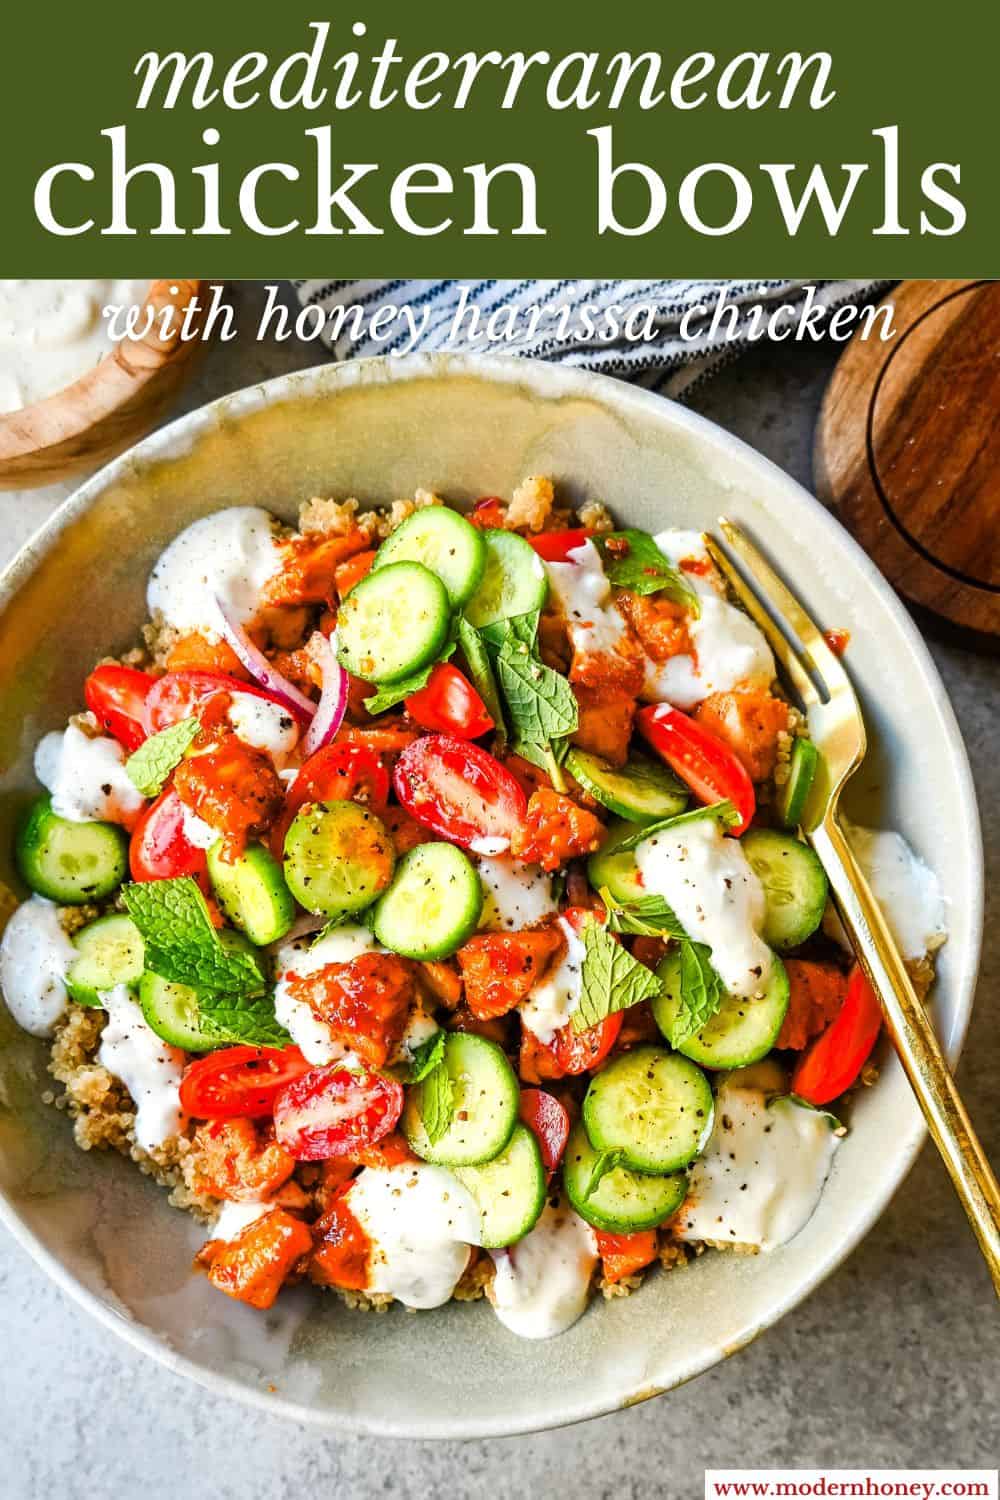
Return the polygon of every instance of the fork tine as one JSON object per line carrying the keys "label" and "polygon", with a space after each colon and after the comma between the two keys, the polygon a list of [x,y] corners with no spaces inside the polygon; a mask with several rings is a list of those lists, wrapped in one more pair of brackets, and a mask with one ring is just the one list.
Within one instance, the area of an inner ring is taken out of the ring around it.
{"label": "fork tine", "polygon": [[812,664],[824,681],[830,693],[845,689],[853,693],[847,674],[816,624],[738,525],[723,516],[718,523],[728,543],[758,583],[765,594],[786,619],[801,641]]}
{"label": "fork tine", "polygon": [[[807,709],[821,702],[815,683],[803,666],[797,653],[773,619],[763,607],[758,597],[710,535],[705,535],[705,542],[710,555],[725,577],[747,612],[763,632],[779,664],[798,696],[802,707]],[[720,519],[723,530],[728,523]]]}

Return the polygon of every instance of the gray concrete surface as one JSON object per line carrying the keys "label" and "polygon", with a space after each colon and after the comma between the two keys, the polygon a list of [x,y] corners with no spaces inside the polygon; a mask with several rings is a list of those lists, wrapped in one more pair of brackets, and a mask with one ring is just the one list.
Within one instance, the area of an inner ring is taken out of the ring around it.
{"label": "gray concrete surface", "polygon": [[[438,1495],[493,1500],[543,1493],[626,1500],[641,1496],[701,1496],[704,1467],[983,1467],[997,1464],[1000,1320],[984,1267],[934,1153],[927,1149],[882,1220],[848,1262],[805,1304],[741,1355],[674,1393],[616,1416],[548,1435],[463,1444],[388,1444],[312,1433],[208,1395],[116,1342],[55,1289],[12,1240],[0,1234],[0,1495],[16,1500],[59,1494],[65,1500],[132,1494],[147,1500],[288,1500],[337,1495],[341,1500]],[[1000,789],[998,663],[949,645],[932,646],[968,744],[979,794],[988,857],[986,941],[978,1000],[960,1072],[961,1083],[994,1161],[1000,1160],[1000,1041],[995,1000],[1000,974]],[[833,353],[783,347],[746,356],[701,391],[694,405],[808,483],[812,427]],[[213,351],[183,402],[186,408],[264,377],[317,362],[315,349],[252,343],[261,287],[247,282],[235,289],[245,336]],[[47,514],[60,491],[0,499],[4,514],[0,554],[3,561]]]}

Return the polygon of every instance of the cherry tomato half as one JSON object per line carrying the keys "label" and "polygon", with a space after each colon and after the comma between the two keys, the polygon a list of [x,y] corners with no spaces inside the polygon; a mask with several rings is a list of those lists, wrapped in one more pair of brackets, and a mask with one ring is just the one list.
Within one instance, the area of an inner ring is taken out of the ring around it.
{"label": "cherry tomato half", "polygon": [[355,1072],[335,1063],[311,1071],[295,1079],[284,1088],[275,1100],[274,1115],[276,1139],[297,1160],[314,1161],[349,1155],[381,1139],[392,1131],[402,1112],[404,1097],[402,1085],[397,1081],[377,1073]]}
{"label": "cherry tomato half", "polygon": [[174,788],[168,786],[142,815],[132,834],[129,849],[130,872],[134,881],[176,878],[189,875],[198,875],[206,866],[206,851],[191,843],[184,830],[184,805]]}
{"label": "cherry tomato half", "polygon": [[87,707],[97,718],[102,726],[129,751],[134,751],[144,742],[147,732],[145,725],[144,706],[147,696],[159,680],[149,674],[129,667],[107,665],[96,668],[87,678],[84,691]]}
{"label": "cherry tomato half", "polygon": [[615,1044],[623,1023],[623,1012],[615,1012],[594,1027],[580,1033],[569,1023],[554,1034],[551,1043],[540,1042],[526,1027],[522,1029],[520,1072],[521,1078],[533,1082],[545,1079],[552,1080],[581,1074],[599,1067]]}
{"label": "cherry tomato half", "polygon": [[198,1059],[186,1067],[180,1087],[180,1104],[186,1113],[200,1119],[251,1118],[267,1117],[272,1114],[277,1094],[294,1080],[309,1072],[312,1066],[295,1046],[282,1049],[241,1045],[225,1048]]}
{"label": "cherry tomato half", "polygon": [[449,663],[439,663],[433,669],[426,686],[404,700],[406,709],[411,718],[422,727],[430,731],[453,734],[464,739],[477,739],[494,728],[494,724],[480,695],[464,675]]}
{"label": "cherry tomato half", "polygon": [[337,743],[322,748],[305,761],[287,793],[283,810],[270,835],[272,853],[279,860],[283,858],[286,833],[300,808],[309,803],[323,801],[358,800],[373,808],[384,807],[388,800],[390,785],[388,772],[375,751],[363,745]]}
{"label": "cherry tomato half", "polygon": [[814,1105],[822,1106],[837,1098],[855,1082],[873,1049],[881,1028],[882,1016],[880,1004],[863,970],[857,964],[850,974],[843,1004],[837,1016],[801,1056],[792,1078],[792,1092]]}
{"label": "cherry tomato half", "polygon": [[[220,693],[248,695],[279,703],[274,697],[255,685],[225,674],[198,670],[169,672],[156,680],[145,702],[145,721],[148,733],[152,734],[170,725],[198,714],[202,705]],[[294,708],[281,703],[281,707],[287,712],[296,713]]]}
{"label": "cherry tomato half", "polygon": [[538,1142],[544,1168],[550,1177],[562,1159],[569,1133],[570,1123],[567,1111],[555,1096],[543,1090],[532,1088],[523,1088],[520,1094],[519,1110],[520,1118],[532,1131]]}
{"label": "cherry tomato half", "polygon": [[558,563],[565,563],[570,561],[568,554],[581,546],[592,535],[592,531],[586,528],[574,528],[532,536],[527,539],[536,553],[546,561]]}
{"label": "cherry tomato half", "polygon": [[657,1257],[657,1238],[655,1230],[616,1234],[595,1230],[598,1253],[602,1260],[604,1276],[607,1281],[615,1283],[645,1268]]}
{"label": "cherry tomato half", "polygon": [[635,723],[643,736],[657,753],[707,806],[726,799],[731,801],[740,817],[739,825],[730,830],[735,836],[743,833],[750,824],[756,808],[754,788],[748,772],[736,755],[715,736],[693,719],[667,704],[658,704],[638,710]]}
{"label": "cherry tomato half", "polygon": [[467,848],[476,841],[496,838],[509,841],[525,820],[527,809],[525,794],[511,773],[484,749],[452,736],[440,734],[424,736],[403,750],[394,770],[393,785],[400,803],[418,821],[446,839]]}

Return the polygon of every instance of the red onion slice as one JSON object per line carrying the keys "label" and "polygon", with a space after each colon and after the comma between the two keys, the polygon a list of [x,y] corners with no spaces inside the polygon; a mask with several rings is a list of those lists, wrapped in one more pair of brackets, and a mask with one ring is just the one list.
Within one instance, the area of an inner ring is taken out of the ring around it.
{"label": "red onion slice", "polygon": [[334,647],[330,640],[324,638],[324,648],[321,655],[322,679],[322,693],[313,718],[304,739],[302,748],[304,757],[308,758],[331,742],[340,728],[345,715],[348,699],[349,676],[337,660]]}
{"label": "red onion slice", "polygon": [[302,722],[310,724],[317,713],[317,706],[275,668],[252,642],[229,604],[220,597],[215,596],[221,619],[222,634],[245,668],[263,689]]}

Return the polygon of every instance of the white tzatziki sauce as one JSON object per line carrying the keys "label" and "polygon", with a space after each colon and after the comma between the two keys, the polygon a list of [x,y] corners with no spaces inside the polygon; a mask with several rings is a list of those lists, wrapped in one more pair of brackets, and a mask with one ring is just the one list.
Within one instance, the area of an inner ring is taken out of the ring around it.
{"label": "white tzatziki sauce", "polygon": [[468,845],[470,852],[485,857],[493,857],[503,854],[509,850],[511,840],[504,836],[484,835],[473,838]]}
{"label": "white tzatziki sauce", "polygon": [[101,1004],[108,1014],[96,1060],[125,1085],[136,1107],[135,1134],[138,1145],[149,1152],[180,1131],[184,1119],[180,1104],[179,1089],[185,1063],[185,1053],[162,1040],[149,1026],[126,985],[117,985],[114,989],[100,994]]}
{"label": "white tzatziki sauce", "polygon": [[[720,584],[714,568],[707,574],[684,572],[685,579],[699,596],[701,614],[687,618],[687,627],[694,651],[689,655],[677,655],[660,664],[649,661],[642,696],[649,701],[665,701],[683,710],[690,709],[714,693],[729,691],[738,686],[769,686],[776,672],[773,656],[762,633],[748,616],[719,596]],[[676,565],[689,556],[703,561],[708,557],[702,538],[695,532],[667,530],[653,538],[662,552]]]}
{"label": "white tzatziki sauce", "polygon": [[151,571],[147,589],[147,602],[151,615],[160,615],[166,623],[183,633],[197,631],[216,637],[219,629],[218,595],[235,611],[242,624],[250,622],[260,609],[262,589],[279,568],[280,558],[272,530],[272,516],[258,507],[231,507],[205,517],[187,527],[165,549]]}
{"label": "white tzatziki sauce", "polygon": [[914,960],[939,947],[947,936],[945,900],[936,873],[915,854],[901,835],[893,831],[873,830],[850,823],[846,818],[842,821],[850,843],[904,958]]}
{"label": "white tzatziki sauce", "polygon": [[735,1245],[751,1245],[767,1251],[787,1243],[804,1227],[816,1208],[839,1141],[829,1116],[784,1096],[769,1102],[762,1089],[724,1083],[717,1093],[714,1130],[704,1153],[690,1169],[689,1193],[673,1224],[676,1238],[686,1241],[710,1240]]}
{"label": "white tzatziki sauce", "polygon": [[569,637],[574,649],[582,654],[614,653],[627,633],[625,623],[613,604],[610,584],[605,575],[600,553],[591,540],[587,540],[567,553],[568,562],[547,562],[546,567],[552,592],[566,620]]}
{"label": "white tzatziki sauce", "polygon": [[522,1239],[505,1251],[494,1252],[496,1270],[489,1296],[499,1320],[513,1333],[525,1339],[546,1339],[564,1333],[584,1313],[598,1253],[594,1231],[567,1206],[547,1204],[533,1229]]}
{"label": "white tzatziki sauce", "polygon": [[489,931],[510,931],[530,927],[558,911],[558,905],[552,895],[552,877],[537,866],[506,858],[481,858],[477,866],[484,894],[484,903],[479,925],[481,929]]}
{"label": "white tzatziki sauce", "polygon": [[286,980],[289,975],[304,977],[330,964],[347,963],[364,953],[380,950],[370,930],[359,925],[345,925],[335,929],[316,943],[308,935],[279,948],[276,963],[277,981],[274,992],[275,1014],[309,1062],[319,1065],[336,1061],[355,1062],[355,1056],[348,1047],[334,1039],[327,1024],[317,1017],[308,1004],[291,993]]}
{"label": "white tzatziki sauce", "polygon": [[765,898],[762,884],[749,863],[737,839],[725,837],[717,820],[708,817],[663,830],[640,844],[634,853],[646,892],[662,896],[692,940],[710,946],[712,962],[728,993],[749,998],[763,993],[772,971],[772,953],[759,935],[765,918]]}
{"label": "white tzatziki sauce", "polygon": [[276,1206],[272,1201],[254,1202],[224,1200],[220,1212],[205,1242],[213,1240],[232,1241],[240,1235],[242,1231]]}
{"label": "white tzatziki sauce", "polygon": [[197,848],[206,850],[212,847],[222,836],[220,831],[203,820],[178,798],[181,809],[181,819],[184,835],[189,842]]}
{"label": "white tzatziki sauce", "polygon": [[566,950],[560,962],[545,975],[519,1007],[522,1023],[543,1043],[550,1043],[555,1033],[568,1023],[579,1002],[582,983],[582,968],[585,952],[585,944],[565,917],[559,917],[558,924],[566,940]]}
{"label": "white tzatziki sauce", "polygon": [[469,1191],[443,1167],[420,1163],[408,1163],[388,1168],[364,1168],[349,1188],[348,1206],[372,1244],[367,1291],[389,1293],[406,1306],[417,1309],[436,1308],[449,1300],[469,1261],[469,1246],[479,1243],[481,1218]]}
{"label": "white tzatziki sauce", "polygon": [[128,829],[133,828],[147,803],[125,772],[126,755],[121,745],[109,736],[90,737],[71,723],[64,731],[54,731],[44,736],[35,749],[34,766],[37,777],[50,793],[53,811],[59,816],[74,822],[103,821],[118,823]]}
{"label": "white tzatziki sauce", "polygon": [[232,695],[227,712],[228,719],[237,737],[246,744],[268,754],[278,769],[282,769],[299,742],[299,728],[294,716],[275,701],[250,694],[237,692]]}
{"label": "white tzatziki sauce", "polygon": [[58,392],[82,376],[115,348],[103,311],[106,306],[142,306],[148,293],[149,280],[26,280],[0,279],[0,413],[14,412]]}
{"label": "white tzatziki sauce", "polygon": [[68,1005],[65,977],[78,954],[61,924],[57,905],[36,894],[17,907],[6,926],[0,946],[0,985],[8,1010],[19,1027],[35,1036],[49,1036]]}

